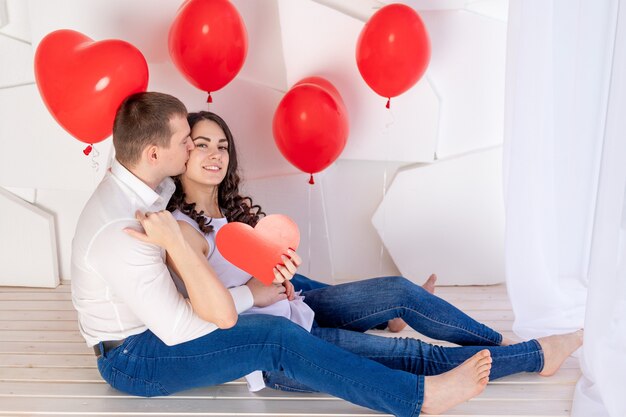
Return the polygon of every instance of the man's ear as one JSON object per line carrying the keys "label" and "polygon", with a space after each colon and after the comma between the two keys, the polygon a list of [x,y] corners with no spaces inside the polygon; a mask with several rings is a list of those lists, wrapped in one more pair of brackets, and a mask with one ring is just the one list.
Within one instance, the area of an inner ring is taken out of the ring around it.
{"label": "man's ear", "polygon": [[159,154],[159,150],[158,146],[154,145],[149,145],[151,146],[146,147],[144,151],[144,155],[146,156],[146,160],[151,164],[156,164],[158,161],[160,155]]}

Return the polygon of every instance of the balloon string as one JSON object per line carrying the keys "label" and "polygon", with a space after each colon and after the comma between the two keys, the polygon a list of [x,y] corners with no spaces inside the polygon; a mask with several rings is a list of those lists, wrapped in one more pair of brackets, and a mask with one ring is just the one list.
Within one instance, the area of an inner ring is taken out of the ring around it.
{"label": "balloon string", "polygon": [[311,266],[311,257],[312,249],[311,251],[312,243],[312,224],[311,211],[312,201],[311,197],[312,187],[308,187],[308,244],[308,273],[310,277],[312,273]]}
{"label": "balloon string", "polygon": [[327,249],[329,257],[330,269],[330,277],[334,283],[335,282],[335,278],[334,261],[332,243],[330,237],[328,218],[326,207],[324,188],[322,184],[319,188],[321,201],[322,211],[324,222],[326,241],[328,245]]}
{"label": "balloon string", "polygon": [[382,199],[381,206],[382,218],[382,229],[380,233],[380,237],[381,241],[379,257],[379,274],[382,275],[383,271],[383,266],[384,246],[386,226],[386,200],[387,186],[388,166],[390,157],[389,155],[389,151],[392,145],[390,142],[389,135],[391,126],[395,123],[395,118],[393,112],[390,110],[388,114],[390,118],[385,124],[382,134],[384,143],[388,144],[385,146],[384,165],[382,192]]}
{"label": "balloon string", "polygon": [[94,146],[91,160],[92,164],[92,168],[97,172],[99,171],[99,167],[100,165],[97,159],[100,154],[97,150],[98,149]]}

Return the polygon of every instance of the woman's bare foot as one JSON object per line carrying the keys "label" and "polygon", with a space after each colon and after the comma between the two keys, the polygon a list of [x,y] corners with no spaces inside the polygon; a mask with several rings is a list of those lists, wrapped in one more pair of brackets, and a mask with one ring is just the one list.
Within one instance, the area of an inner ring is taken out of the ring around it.
{"label": "woman's bare foot", "polygon": [[[397,318],[388,321],[388,331],[395,333],[402,331],[407,325],[401,318]],[[421,287],[431,294],[434,294],[437,277],[436,274],[431,274],[427,281]]]}
{"label": "woman's bare foot", "polygon": [[551,376],[559,369],[565,360],[576,350],[582,345],[584,333],[582,329],[574,332],[560,335],[554,335],[537,339],[542,348],[544,356],[544,366],[540,374],[543,376]]}
{"label": "woman's bare foot", "polygon": [[389,331],[395,333],[399,332],[406,328],[407,324],[405,321],[400,318],[396,318],[388,321],[388,326],[387,326]]}
{"label": "woman's bare foot", "polygon": [[435,292],[435,287],[437,279],[437,275],[435,274],[431,274],[427,280],[422,286],[423,289],[432,294],[436,293]]}
{"label": "woman's bare foot", "polygon": [[512,345],[518,343],[511,339],[504,337],[503,336],[502,342],[501,340],[500,346],[507,346]]}
{"label": "woman's bare foot", "polygon": [[443,374],[425,377],[424,398],[422,408],[422,412],[426,414],[440,414],[453,407],[474,397],[482,392],[489,381],[492,359],[489,350],[482,350],[457,367]]}

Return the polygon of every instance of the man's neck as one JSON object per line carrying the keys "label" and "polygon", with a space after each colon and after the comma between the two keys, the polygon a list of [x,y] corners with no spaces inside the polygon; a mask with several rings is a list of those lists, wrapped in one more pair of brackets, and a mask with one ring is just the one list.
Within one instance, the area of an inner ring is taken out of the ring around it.
{"label": "man's neck", "polygon": [[146,168],[139,165],[130,166],[123,163],[118,160],[118,164],[119,163],[135,176],[147,185],[154,191],[165,178],[161,175],[157,173],[152,170]]}

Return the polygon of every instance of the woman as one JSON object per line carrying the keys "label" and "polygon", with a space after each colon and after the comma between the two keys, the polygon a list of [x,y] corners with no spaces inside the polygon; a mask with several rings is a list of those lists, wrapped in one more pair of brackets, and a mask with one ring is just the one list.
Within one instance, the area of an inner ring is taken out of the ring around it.
{"label": "woman", "polygon": [[[552,375],[568,356],[582,344],[582,331],[510,345],[499,333],[472,319],[448,303],[402,277],[385,277],[334,286],[322,287],[303,292],[305,303],[315,312],[315,322],[310,330],[313,335],[359,355],[370,358],[392,368],[406,371],[419,375],[439,375],[460,365],[467,359],[487,348],[493,361],[489,378],[493,379],[519,372],[538,372],[542,375]],[[186,172],[177,178],[177,189],[168,208],[178,218],[186,238],[198,243],[198,250],[202,250],[220,278],[228,286],[230,282],[227,275],[238,269],[222,261],[214,243],[214,230],[229,221],[240,221],[254,226],[264,214],[258,205],[254,205],[251,199],[240,195],[237,156],[232,134],[226,123],[218,116],[210,112],[190,113],[188,119],[195,148],[190,155]],[[462,347],[447,348],[428,344],[418,340],[381,337],[364,333],[368,329],[398,318],[402,319],[411,327],[426,336],[455,343]],[[294,292],[289,280],[296,272],[301,259],[292,251],[274,271],[276,288],[282,302],[293,298]],[[266,383],[272,388],[303,391],[309,389],[277,372],[265,374]],[[245,273],[240,282],[250,278]]]}

